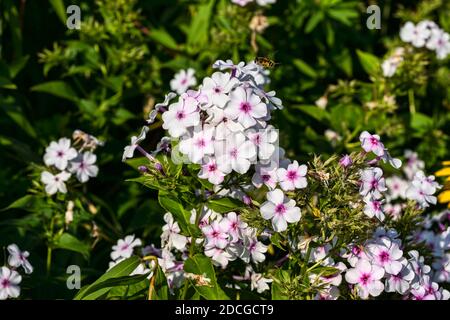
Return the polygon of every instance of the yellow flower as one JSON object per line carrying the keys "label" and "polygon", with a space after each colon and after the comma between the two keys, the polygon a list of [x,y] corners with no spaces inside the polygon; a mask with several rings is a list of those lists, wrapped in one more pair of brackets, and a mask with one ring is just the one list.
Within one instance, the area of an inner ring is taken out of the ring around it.
{"label": "yellow flower", "polygon": [[438,201],[441,203],[448,203],[448,208],[450,208],[450,161],[445,161],[441,164],[445,167],[434,174],[438,177],[447,177],[445,180],[444,184],[444,188],[442,192],[438,195]]}

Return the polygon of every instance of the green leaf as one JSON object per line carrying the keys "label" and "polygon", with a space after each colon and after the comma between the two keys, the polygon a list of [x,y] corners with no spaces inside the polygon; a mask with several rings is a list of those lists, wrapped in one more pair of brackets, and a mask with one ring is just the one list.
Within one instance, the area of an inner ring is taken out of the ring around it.
{"label": "green leaf", "polygon": [[324,13],[322,11],[318,11],[311,16],[306,25],[305,29],[305,33],[309,33],[313,31],[316,27],[318,23],[322,21],[324,17]]}
{"label": "green leaf", "polygon": [[64,4],[63,0],[49,0],[59,18],[64,25],[66,25],[67,18],[66,13],[66,7]]}
{"label": "green leaf", "polygon": [[69,100],[74,102],[78,102],[78,98],[76,94],[71,87],[71,86],[66,83],[62,81],[49,81],[51,82],[47,82],[33,86],[31,89],[33,91],[43,92],[48,93],[55,96]]}
{"label": "green leaf", "polygon": [[88,288],[83,291],[83,300],[91,300],[99,297],[105,294],[106,292],[114,287],[125,286],[129,286],[137,284],[141,282],[148,282],[148,273],[141,275],[134,275],[132,276],[128,275],[106,279],[107,280],[92,285]]}
{"label": "green leaf", "polygon": [[411,115],[411,117],[410,124],[412,128],[421,133],[425,133],[426,132],[433,127],[433,119],[426,115],[418,112],[417,112]]}
{"label": "green leaf", "polygon": [[307,114],[322,123],[326,123],[329,119],[329,114],[325,111],[314,105],[297,105],[292,108],[297,109]]}
{"label": "green leaf", "polygon": [[190,212],[184,209],[182,205],[177,201],[175,197],[168,193],[160,191],[158,195],[158,200],[161,206],[162,207],[169,212],[172,213],[177,222],[180,224],[180,228],[187,234],[192,234],[189,227],[190,221]]}
{"label": "green leaf", "polygon": [[193,257],[186,260],[184,264],[184,271],[192,274],[204,276],[210,280],[209,285],[211,286],[200,286],[196,285],[195,281],[190,280],[195,289],[200,295],[206,299],[213,300],[228,300],[229,298],[225,293],[220,287],[217,282],[214,268],[210,259],[204,255],[198,254]]}
{"label": "green leaf", "polygon": [[29,59],[29,55],[25,55],[27,56],[23,56],[17,59],[10,65],[9,70],[11,77],[11,78],[15,78],[18,73],[24,68],[27,63]]}
{"label": "green leaf", "polygon": [[206,3],[198,6],[198,10],[193,16],[191,20],[192,22],[190,26],[189,31],[187,37],[187,45],[196,52],[194,48],[201,47],[207,44],[208,38],[210,21],[212,10],[215,0],[210,0]]}
{"label": "green leaf", "polygon": [[285,270],[280,269],[276,272],[271,285],[271,294],[272,300],[288,300],[289,298],[283,294],[282,289],[280,282],[284,282],[283,280],[289,281],[290,279],[289,273]]}
{"label": "green leaf", "polygon": [[219,213],[225,213],[227,212],[239,210],[239,209],[244,207],[243,203],[235,199],[231,198],[220,198],[222,199],[217,199],[209,200],[206,205],[211,209],[216,212]]}
{"label": "green leaf", "polygon": [[379,59],[377,57],[370,53],[364,52],[360,50],[357,50],[357,54],[360,62],[362,66],[367,73],[372,76],[376,75],[380,72],[381,68]]}
{"label": "green leaf", "polygon": [[93,300],[98,298],[109,292],[110,288],[103,288],[95,292],[86,295],[91,288],[109,279],[121,277],[130,275],[138,266],[140,263],[140,258],[137,256],[133,256],[119,263],[104,274],[93,283],[90,285],[82,288],[74,298],[76,300]]}
{"label": "green leaf", "polygon": [[25,114],[20,107],[20,106],[14,104],[4,103],[2,106],[6,114],[21,128],[27,133],[30,137],[35,138],[37,137],[37,134],[34,128],[25,116]]}
{"label": "green leaf", "polygon": [[364,115],[361,107],[356,105],[338,105],[331,110],[330,119],[331,126],[338,132],[344,132],[349,129],[353,129],[361,125],[363,122]]}
{"label": "green leaf", "polygon": [[272,244],[279,248],[280,249],[284,251],[286,251],[285,247],[284,249],[281,243],[281,237],[279,233],[274,233],[270,238]]}
{"label": "green leaf", "polygon": [[176,42],[173,38],[166,30],[162,29],[152,29],[149,35],[153,40],[161,44],[166,47],[175,50],[179,49],[178,48],[178,46]]}
{"label": "green leaf", "polygon": [[0,210],[1,211],[6,211],[12,209],[22,209],[28,211],[32,211],[38,207],[38,203],[42,204],[43,200],[40,198],[36,196],[32,195],[27,195],[23,197],[16,200],[7,207]]}
{"label": "green leaf", "polygon": [[316,71],[305,62],[302,60],[297,58],[292,61],[294,65],[295,66],[296,66],[298,70],[306,75],[310,76],[312,78],[317,78],[317,74]]}
{"label": "green leaf", "polygon": [[169,298],[169,293],[167,280],[163,271],[160,267],[159,264],[155,271],[155,286],[152,295],[152,300],[168,300]]}
{"label": "green leaf", "polygon": [[17,86],[10,80],[4,77],[0,76],[0,88],[9,89],[17,89]]}
{"label": "green leaf", "polygon": [[89,259],[90,253],[90,246],[82,242],[75,237],[68,233],[63,233],[54,243],[54,247],[57,248],[64,249],[72,251],[77,252],[83,255],[85,259]]}
{"label": "green leaf", "polygon": [[329,9],[327,12],[328,15],[334,19],[348,26],[352,26],[352,20],[358,17],[358,12],[347,9]]}

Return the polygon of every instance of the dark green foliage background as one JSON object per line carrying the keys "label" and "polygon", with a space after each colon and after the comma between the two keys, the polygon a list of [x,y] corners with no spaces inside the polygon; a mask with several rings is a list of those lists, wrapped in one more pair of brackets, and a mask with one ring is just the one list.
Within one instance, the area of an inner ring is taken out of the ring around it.
{"label": "dark green foliage background", "polygon": [[[311,1],[280,0],[263,11],[271,26],[262,34],[257,36],[259,51],[255,53],[250,43],[249,21],[258,8],[252,5],[242,8],[226,0],[182,1],[169,0],[133,1],[70,1],[82,7],[82,30],[68,30],[65,25],[67,0],[39,1],[0,0],[0,209],[25,195],[32,184],[31,163],[41,164],[44,150],[49,142],[63,136],[69,137],[77,128],[106,140],[106,145],[98,150],[99,178],[90,180],[86,190],[99,210],[94,218],[104,236],[92,251],[89,261],[73,251],[55,250],[51,275],[45,273],[46,245],[39,230],[39,221],[30,222],[30,214],[23,210],[0,211],[0,247],[15,243],[31,252],[31,261],[37,270],[22,289],[24,298],[71,298],[75,294],[65,288],[65,267],[70,264],[82,264],[84,276],[94,279],[106,270],[112,244],[119,238],[132,233],[158,246],[163,213],[154,193],[125,180],[136,176],[135,171],[121,161],[122,151],[130,136],[137,134],[149,111],[146,107],[162,100],[170,89],[169,81],[179,69],[193,67],[198,80],[211,73],[214,60],[250,61],[257,55],[271,57],[280,64],[272,71],[270,88],[283,100],[285,109],[274,113],[274,124],[281,132],[280,142],[290,157],[303,161],[311,158],[310,153],[329,155],[354,150],[354,142],[360,131],[367,130],[384,135],[393,155],[400,156],[406,148],[416,149],[430,172],[439,167],[439,161],[450,158],[448,150],[449,118],[449,84],[448,59],[438,64],[431,62],[432,75],[409,86],[416,92],[416,116],[410,113],[408,96],[397,86],[395,90],[398,108],[393,113],[382,110],[374,112],[363,108],[364,103],[371,100],[376,76],[368,73],[358,57],[357,50],[373,54],[381,59],[387,51],[400,43],[398,35],[400,27],[407,19],[416,22],[426,18],[436,21],[446,32],[450,30],[449,1]],[[382,30],[366,29],[366,7],[377,3],[382,9]],[[328,95],[329,103],[325,112],[314,106],[314,101],[323,95],[330,85],[339,83],[337,89]],[[144,146],[152,150],[164,133],[157,121]],[[336,131],[344,138],[334,148],[322,134],[328,127]],[[73,230],[74,235],[82,239],[88,237],[81,230]]]}

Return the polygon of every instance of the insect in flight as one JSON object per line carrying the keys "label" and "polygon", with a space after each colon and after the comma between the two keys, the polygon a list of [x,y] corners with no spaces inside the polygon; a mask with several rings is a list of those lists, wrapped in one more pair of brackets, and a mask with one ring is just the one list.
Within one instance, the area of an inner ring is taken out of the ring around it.
{"label": "insect in flight", "polygon": [[256,57],[254,61],[257,64],[265,68],[270,68],[268,69],[275,67],[273,66],[280,64],[266,57]]}

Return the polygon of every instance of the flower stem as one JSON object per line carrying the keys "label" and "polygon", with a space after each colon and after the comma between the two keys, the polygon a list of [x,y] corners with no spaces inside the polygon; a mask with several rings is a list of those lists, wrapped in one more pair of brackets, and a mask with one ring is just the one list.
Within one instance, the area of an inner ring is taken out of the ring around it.
{"label": "flower stem", "polygon": [[50,275],[51,266],[52,252],[52,247],[50,246],[48,246],[47,251],[47,258],[46,267],[47,275]]}
{"label": "flower stem", "polygon": [[408,90],[409,109],[409,110],[411,114],[415,114],[416,110],[415,106],[415,102],[414,91],[411,89]]}

